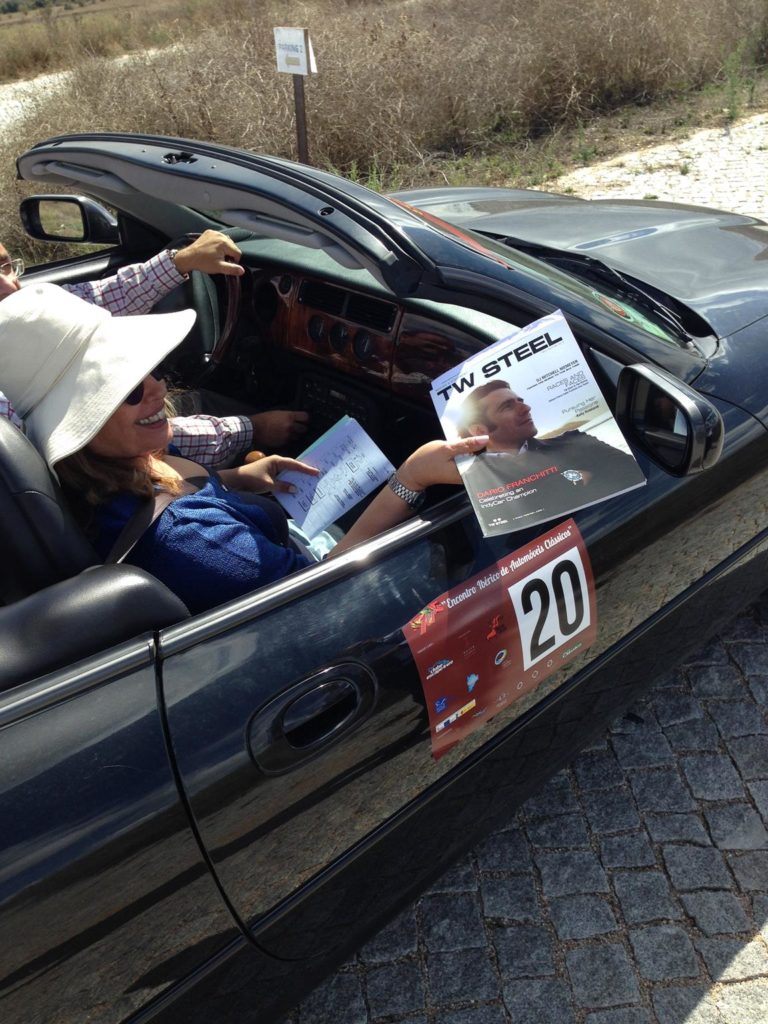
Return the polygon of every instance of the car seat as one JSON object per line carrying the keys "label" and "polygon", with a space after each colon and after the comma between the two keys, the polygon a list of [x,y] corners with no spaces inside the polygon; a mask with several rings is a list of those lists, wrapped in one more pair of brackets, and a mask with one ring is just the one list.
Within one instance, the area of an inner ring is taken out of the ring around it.
{"label": "car seat", "polygon": [[0,536],[0,565],[2,569],[2,581],[0,585],[0,602],[9,604],[59,581],[73,576],[99,562],[98,557],[63,502],[58,485],[42,457],[26,437],[6,417],[0,417],[0,520],[4,524]]}
{"label": "car seat", "polygon": [[65,667],[142,634],[153,632],[189,617],[188,609],[170,590],[144,570],[129,565],[101,565],[97,555],[65,505],[58,484],[43,459],[26,437],[5,418],[0,416],[0,516],[4,527],[0,532],[0,606],[0,691]]}

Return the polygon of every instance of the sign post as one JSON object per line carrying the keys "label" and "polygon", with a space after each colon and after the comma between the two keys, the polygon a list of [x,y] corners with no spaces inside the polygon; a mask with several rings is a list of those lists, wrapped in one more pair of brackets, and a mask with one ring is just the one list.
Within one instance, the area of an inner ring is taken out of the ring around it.
{"label": "sign post", "polygon": [[292,74],[293,78],[298,154],[299,161],[308,164],[309,158],[304,87],[304,76],[317,72],[316,64],[308,29],[284,27],[274,27],[274,31],[278,72]]}

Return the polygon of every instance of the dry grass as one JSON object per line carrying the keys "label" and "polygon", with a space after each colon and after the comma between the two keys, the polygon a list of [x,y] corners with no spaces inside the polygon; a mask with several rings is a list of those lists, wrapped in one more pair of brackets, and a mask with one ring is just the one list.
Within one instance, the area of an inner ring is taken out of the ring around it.
{"label": "dry grass", "polygon": [[[165,45],[169,38],[165,20],[156,16],[143,0],[109,0],[95,9],[89,6],[74,12],[49,8],[41,14],[9,15],[0,20],[0,81],[12,81],[75,66],[84,58],[109,57],[151,46]],[[176,2],[169,10],[177,10]]]}
{"label": "dry grass", "polygon": [[[508,163],[534,140],[582,133],[597,112],[685,94],[721,77],[735,91],[766,58],[768,18],[765,0],[675,0],[636,0],[632,5],[608,0],[540,0],[535,5],[522,0],[410,0],[372,5],[351,0],[342,6],[329,0],[287,5],[249,0],[190,0],[164,9],[165,19],[153,18],[154,45],[175,44],[160,56],[139,56],[120,66],[109,60],[119,36],[105,29],[110,13],[102,14],[100,32],[83,33],[88,17],[53,20],[39,27],[48,33],[48,52],[65,53],[73,74],[67,88],[52,98],[42,97],[3,141],[1,166],[7,174],[13,154],[50,134],[87,129],[144,131],[201,138],[287,156],[295,152],[291,78],[275,72],[272,25],[301,24],[309,27],[321,72],[306,81],[311,162],[339,170],[379,187],[467,177],[467,167],[505,157]],[[119,37],[125,50],[147,44],[144,8],[124,13]],[[17,202],[8,180],[0,204]],[[0,66],[5,62],[0,39]]]}

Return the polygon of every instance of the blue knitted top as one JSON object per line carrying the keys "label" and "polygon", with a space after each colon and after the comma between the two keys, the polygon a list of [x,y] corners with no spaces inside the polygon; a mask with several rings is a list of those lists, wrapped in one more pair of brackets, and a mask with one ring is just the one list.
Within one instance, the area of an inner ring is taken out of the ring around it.
{"label": "blue knitted top", "polygon": [[[180,496],[169,505],[142,536],[125,560],[150,572],[172,590],[187,606],[192,614],[202,612],[283,577],[309,564],[308,559],[285,543],[283,511],[276,506],[277,515],[271,515],[259,504],[249,503],[248,496],[226,490],[213,475],[197,492]],[[105,559],[141,500],[125,494],[117,496],[97,510],[95,544],[98,554]]]}

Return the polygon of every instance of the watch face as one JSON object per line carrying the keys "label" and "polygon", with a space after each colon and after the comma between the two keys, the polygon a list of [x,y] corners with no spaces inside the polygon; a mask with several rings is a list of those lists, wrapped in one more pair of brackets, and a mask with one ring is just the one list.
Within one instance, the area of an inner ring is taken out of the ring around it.
{"label": "watch face", "polygon": [[565,470],[562,474],[565,478],[574,484],[576,484],[581,481],[582,481],[583,477],[581,472],[576,470]]}

